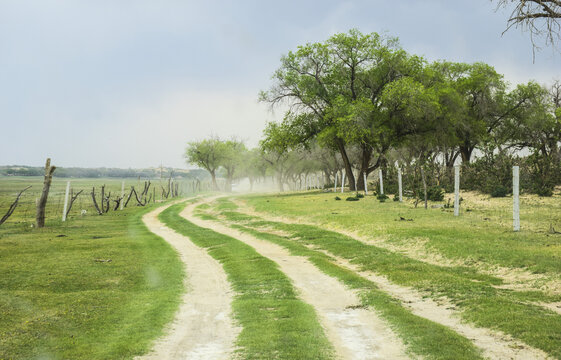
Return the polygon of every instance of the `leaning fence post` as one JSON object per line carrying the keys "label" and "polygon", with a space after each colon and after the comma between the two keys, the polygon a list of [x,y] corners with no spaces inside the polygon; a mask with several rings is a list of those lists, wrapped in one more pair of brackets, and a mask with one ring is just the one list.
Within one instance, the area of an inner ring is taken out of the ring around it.
{"label": "leaning fence post", "polygon": [[364,187],[365,195],[368,195],[367,184],[367,179],[366,172],[364,172],[363,175]]}
{"label": "leaning fence post", "polygon": [[346,173],[344,171],[342,174],[341,192],[342,193],[344,192],[345,178]]}
{"label": "leaning fence post", "polygon": [[68,202],[70,187],[70,181],[67,181],[67,182],[64,205],[63,209],[62,220],[63,222],[66,221],[66,217]]}
{"label": "leaning fence post", "polygon": [[519,201],[519,166],[513,166],[513,227],[514,231],[520,231],[520,224]]}
{"label": "leaning fence post", "polygon": [[339,174],[335,173],[334,186],[334,193],[336,192],[337,186],[337,181],[338,175]]}
{"label": "leaning fence post", "polygon": [[459,207],[460,205],[459,200],[460,180],[460,167],[461,166],[457,165],[453,168],[455,168],[455,180],[454,187],[455,191],[454,210],[454,216],[459,216]]}
{"label": "leaning fence post", "polygon": [[[123,179],[122,184],[121,195],[120,210],[123,210],[124,196],[124,191],[125,183]],[[155,190],[155,185],[154,188]]]}

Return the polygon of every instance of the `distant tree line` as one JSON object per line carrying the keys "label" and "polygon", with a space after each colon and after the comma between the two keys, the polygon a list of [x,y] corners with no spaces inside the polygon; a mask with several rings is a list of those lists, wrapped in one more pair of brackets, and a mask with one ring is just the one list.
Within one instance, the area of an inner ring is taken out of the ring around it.
{"label": "distant tree line", "polygon": [[[78,178],[131,178],[156,179],[161,177],[165,179],[169,177],[171,172],[175,178],[195,179],[204,180],[209,178],[208,172],[200,169],[186,170],[169,168],[131,169],[107,168],[87,168],[69,167],[71,168],[58,167],[53,177]],[[0,176],[43,176],[45,170],[41,167],[19,166],[0,166]]]}
{"label": "distant tree line", "polygon": [[401,48],[397,39],[373,33],[367,35],[352,29],[347,33],[336,34],[324,42],[306,44],[282,57],[280,68],[274,73],[272,87],[260,94],[260,99],[274,107],[281,105],[287,108],[282,121],[268,123],[258,149],[249,150],[239,141],[224,141],[217,138],[189,143],[186,154],[187,160],[213,173],[226,168],[230,181],[236,177],[256,178],[273,175],[281,191],[286,186],[296,188],[308,174],[321,174],[325,183],[333,184],[336,174],[345,175],[351,190],[364,189],[364,178],[379,169],[390,176],[399,165],[410,183],[409,188],[417,195],[420,184],[447,189],[452,188],[453,165],[462,163],[463,187],[496,194],[511,190],[511,166],[516,164],[522,167],[522,185],[525,190],[550,196],[555,185],[561,184],[561,82],[555,81],[549,88],[532,81],[511,88],[501,75],[490,65],[478,62],[470,64],[445,61],[430,62]]}

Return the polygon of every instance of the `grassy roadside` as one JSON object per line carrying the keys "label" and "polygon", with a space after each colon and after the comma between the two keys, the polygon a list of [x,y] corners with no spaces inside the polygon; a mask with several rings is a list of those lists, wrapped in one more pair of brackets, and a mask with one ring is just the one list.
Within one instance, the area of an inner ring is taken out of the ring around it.
{"label": "grassy roadside", "polygon": [[111,359],[130,358],[149,350],[151,342],[162,333],[163,326],[170,321],[179,304],[184,274],[181,262],[173,249],[162,239],[150,233],[142,223],[141,216],[155,207],[133,208],[100,216],[88,216],[63,223],[58,220],[49,220],[45,229],[33,229],[16,221],[4,223],[0,230],[0,359],[21,359],[38,358],[61,359]]}
{"label": "grassy roadside", "polygon": [[278,268],[275,263],[261,256],[251,247],[235,239],[195,225],[180,216],[179,211],[186,205],[178,204],[167,209],[159,215],[161,220],[176,231],[189,237],[193,243],[207,250],[210,255],[221,263],[233,288],[237,294],[232,304],[235,318],[243,328],[237,341],[239,356],[244,359],[329,359],[333,357],[333,351],[319,323],[312,307],[298,299],[290,281]]}
{"label": "grassy roadside", "polygon": [[[260,220],[235,212],[235,204],[223,200],[217,208],[230,220],[238,221],[256,235],[283,245],[295,251],[308,255],[313,262],[315,257],[323,257],[321,253],[307,249],[311,246],[339,256],[359,265],[363,268],[386,276],[396,284],[413,287],[422,291],[432,293],[434,297],[445,296],[461,309],[464,318],[480,326],[500,330],[517,338],[558,358],[561,358],[561,316],[531,303],[559,301],[559,296],[549,296],[539,291],[517,291],[495,288],[503,282],[494,277],[478,273],[473,269],[465,267],[445,267],[428,264],[372,245],[368,245],[342,234],[307,225],[286,224]],[[285,236],[266,234],[259,230],[265,228],[283,231]]]}
{"label": "grassy roadside", "polygon": [[[423,248],[429,253],[438,254],[468,266],[493,266],[498,265],[511,268],[521,268],[537,274],[547,273],[561,280],[561,235],[547,233],[551,224],[556,229],[561,229],[561,195],[556,195],[551,198],[542,198],[532,195],[521,195],[521,214],[522,230],[519,234],[512,231],[512,198],[492,198],[476,193],[462,193],[463,200],[460,218],[452,216],[451,210],[414,208],[412,204],[389,201],[381,203],[372,196],[368,196],[357,202],[335,201],[334,197],[339,194],[302,193],[298,194],[258,196],[247,196],[242,198],[258,211],[280,216],[287,216],[299,218],[335,229],[351,229],[361,235],[402,249]],[[400,221],[401,217],[413,221]],[[446,202],[432,203],[440,206]]]}
{"label": "grassy roadside", "polygon": [[[332,258],[321,252],[312,250],[303,242],[295,241],[293,237],[282,236],[258,230],[262,227],[272,228],[276,223],[263,221],[234,211],[235,204],[220,198],[219,205],[213,208],[221,212],[220,217],[224,217],[229,221],[240,222],[232,226],[258,238],[272,242],[288,249],[291,254],[306,257],[323,272],[342,281],[351,288],[360,290],[362,305],[366,307],[372,307],[384,318],[388,321],[407,346],[409,352],[427,359],[480,359],[481,355],[471,341],[446,327],[415,315],[405,308],[396,300],[377,288],[375,284],[353,272],[336,265]],[[217,220],[219,219],[210,215],[206,216]]]}

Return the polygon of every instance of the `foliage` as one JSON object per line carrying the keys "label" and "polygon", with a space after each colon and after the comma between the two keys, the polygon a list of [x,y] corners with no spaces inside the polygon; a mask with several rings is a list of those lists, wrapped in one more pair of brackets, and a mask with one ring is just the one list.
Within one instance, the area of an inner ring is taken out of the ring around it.
{"label": "foliage", "polygon": [[443,201],[444,199],[444,190],[439,186],[433,186],[427,189],[427,199],[431,201]]}
{"label": "foliage", "polygon": [[509,192],[507,188],[501,185],[496,185],[493,189],[491,193],[491,196],[494,197],[505,197],[507,196]]}
{"label": "foliage", "polygon": [[383,202],[389,198],[386,194],[379,194],[375,197],[381,202]]}
{"label": "foliage", "polygon": [[462,171],[460,185],[462,189],[473,190],[477,190],[490,195],[497,187],[502,187],[506,189],[508,193],[512,193],[512,167],[520,160],[506,153],[501,153],[497,154],[491,153],[486,153],[485,155],[468,165],[462,167]]}

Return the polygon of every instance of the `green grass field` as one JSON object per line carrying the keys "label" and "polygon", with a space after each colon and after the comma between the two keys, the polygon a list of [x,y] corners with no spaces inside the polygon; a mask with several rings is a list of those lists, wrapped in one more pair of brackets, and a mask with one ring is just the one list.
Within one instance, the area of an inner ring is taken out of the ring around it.
{"label": "green grass field", "polygon": [[[91,199],[85,194],[81,206],[76,204],[72,215],[64,224],[59,217],[63,209],[58,202],[66,184],[65,180],[53,179],[53,191],[48,204],[46,228],[33,229],[35,198],[40,188],[42,179],[0,178],[0,212],[4,213],[17,190],[30,183],[34,190],[24,194],[23,201],[9,220],[0,227],[0,359],[110,359],[129,358],[149,351],[151,342],[160,335],[165,324],[170,321],[178,306],[183,287],[183,267],[174,250],[162,239],[149,232],[142,223],[141,216],[155,206],[144,208],[131,206],[123,211],[112,212],[99,216],[90,210]],[[90,185],[106,183],[112,190],[120,190],[120,180],[83,179],[72,183],[78,188],[89,189]],[[77,215],[82,207],[88,209],[88,214],[82,217]]]}

